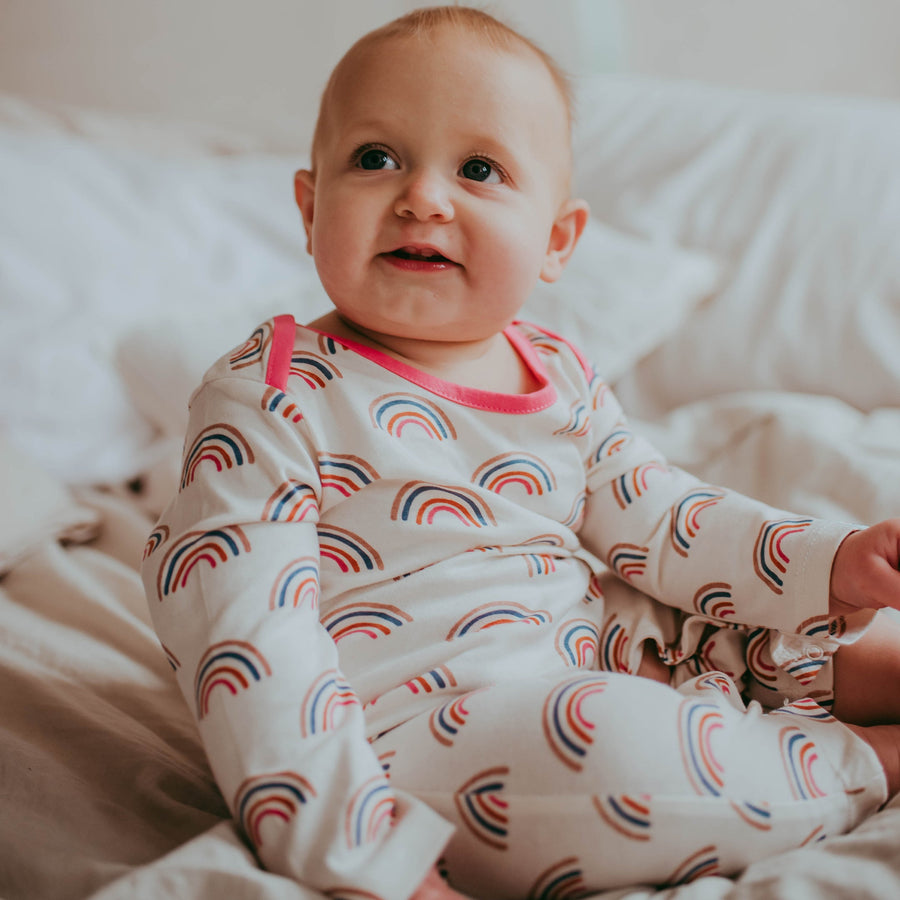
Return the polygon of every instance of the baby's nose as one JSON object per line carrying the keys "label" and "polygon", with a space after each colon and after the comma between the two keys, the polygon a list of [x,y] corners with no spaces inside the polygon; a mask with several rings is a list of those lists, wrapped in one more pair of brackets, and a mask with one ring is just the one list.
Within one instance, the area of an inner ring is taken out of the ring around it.
{"label": "baby's nose", "polygon": [[410,173],[404,184],[404,188],[398,196],[395,205],[395,214],[407,218],[413,218],[424,221],[431,220],[447,221],[453,217],[453,206],[451,200],[449,187],[444,179],[438,174],[424,171]]}

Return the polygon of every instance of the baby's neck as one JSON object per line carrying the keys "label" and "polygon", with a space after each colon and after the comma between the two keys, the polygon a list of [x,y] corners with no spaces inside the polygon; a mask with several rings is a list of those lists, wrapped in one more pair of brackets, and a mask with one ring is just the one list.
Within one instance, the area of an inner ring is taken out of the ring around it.
{"label": "baby's neck", "polygon": [[334,311],[311,323],[309,327],[349,341],[368,346],[432,376],[458,385],[505,394],[526,394],[540,387],[518,353],[501,332],[483,340],[448,342],[411,339],[393,336],[375,335],[349,322]]}

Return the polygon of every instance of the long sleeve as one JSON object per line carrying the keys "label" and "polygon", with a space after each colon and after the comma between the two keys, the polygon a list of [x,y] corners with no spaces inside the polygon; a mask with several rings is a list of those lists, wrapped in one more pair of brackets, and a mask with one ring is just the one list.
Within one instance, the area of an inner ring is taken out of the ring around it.
{"label": "long sleeve", "polygon": [[215,777],[235,818],[267,868],[334,896],[404,898],[413,892],[443,848],[452,828],[419,802],[396,794],[366,738],[363,709],[356,693],[341,672],[336,645],[319,619],[319,546],[317,528],[321,491],[314,447],[298,410],[293,416],[272,404],[272,390],[253,378],[211,378],[193,398],[180,490],[146,545],[143,574],[153,621],[187,703],[193,711]]}

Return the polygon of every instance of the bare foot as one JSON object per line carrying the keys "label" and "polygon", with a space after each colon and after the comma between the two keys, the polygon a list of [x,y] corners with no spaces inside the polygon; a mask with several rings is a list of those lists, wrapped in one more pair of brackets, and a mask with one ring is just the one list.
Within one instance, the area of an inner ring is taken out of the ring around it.
{"label": "bare foot", "polygon": [[889,798],[894,797],[900,790],[900,725],[894,724],[866,726],[848,725],[847,727],[870,745],[875,752],[885,772],[887,782]]}

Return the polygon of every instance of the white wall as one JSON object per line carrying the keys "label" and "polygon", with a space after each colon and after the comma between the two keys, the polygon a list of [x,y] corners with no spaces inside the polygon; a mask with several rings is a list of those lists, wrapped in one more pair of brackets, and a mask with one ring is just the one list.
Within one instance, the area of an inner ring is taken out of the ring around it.
{"label": "white wall", "polygon": [[[319,93],[329,70],[349,44],[362,33],[419,4],[416,0],[0,0],[0,90],[32,98],[111,110],[156,114],[252,130],[293,146],[306,146]],[[783,89],[824,89],[900,97],[900,58],[895,41],[900,31],[900,3],[895,0],[546,0],[497,0],[485,4],[539,42],[572,72],[621,70],[713,80],[743,86]]]}

